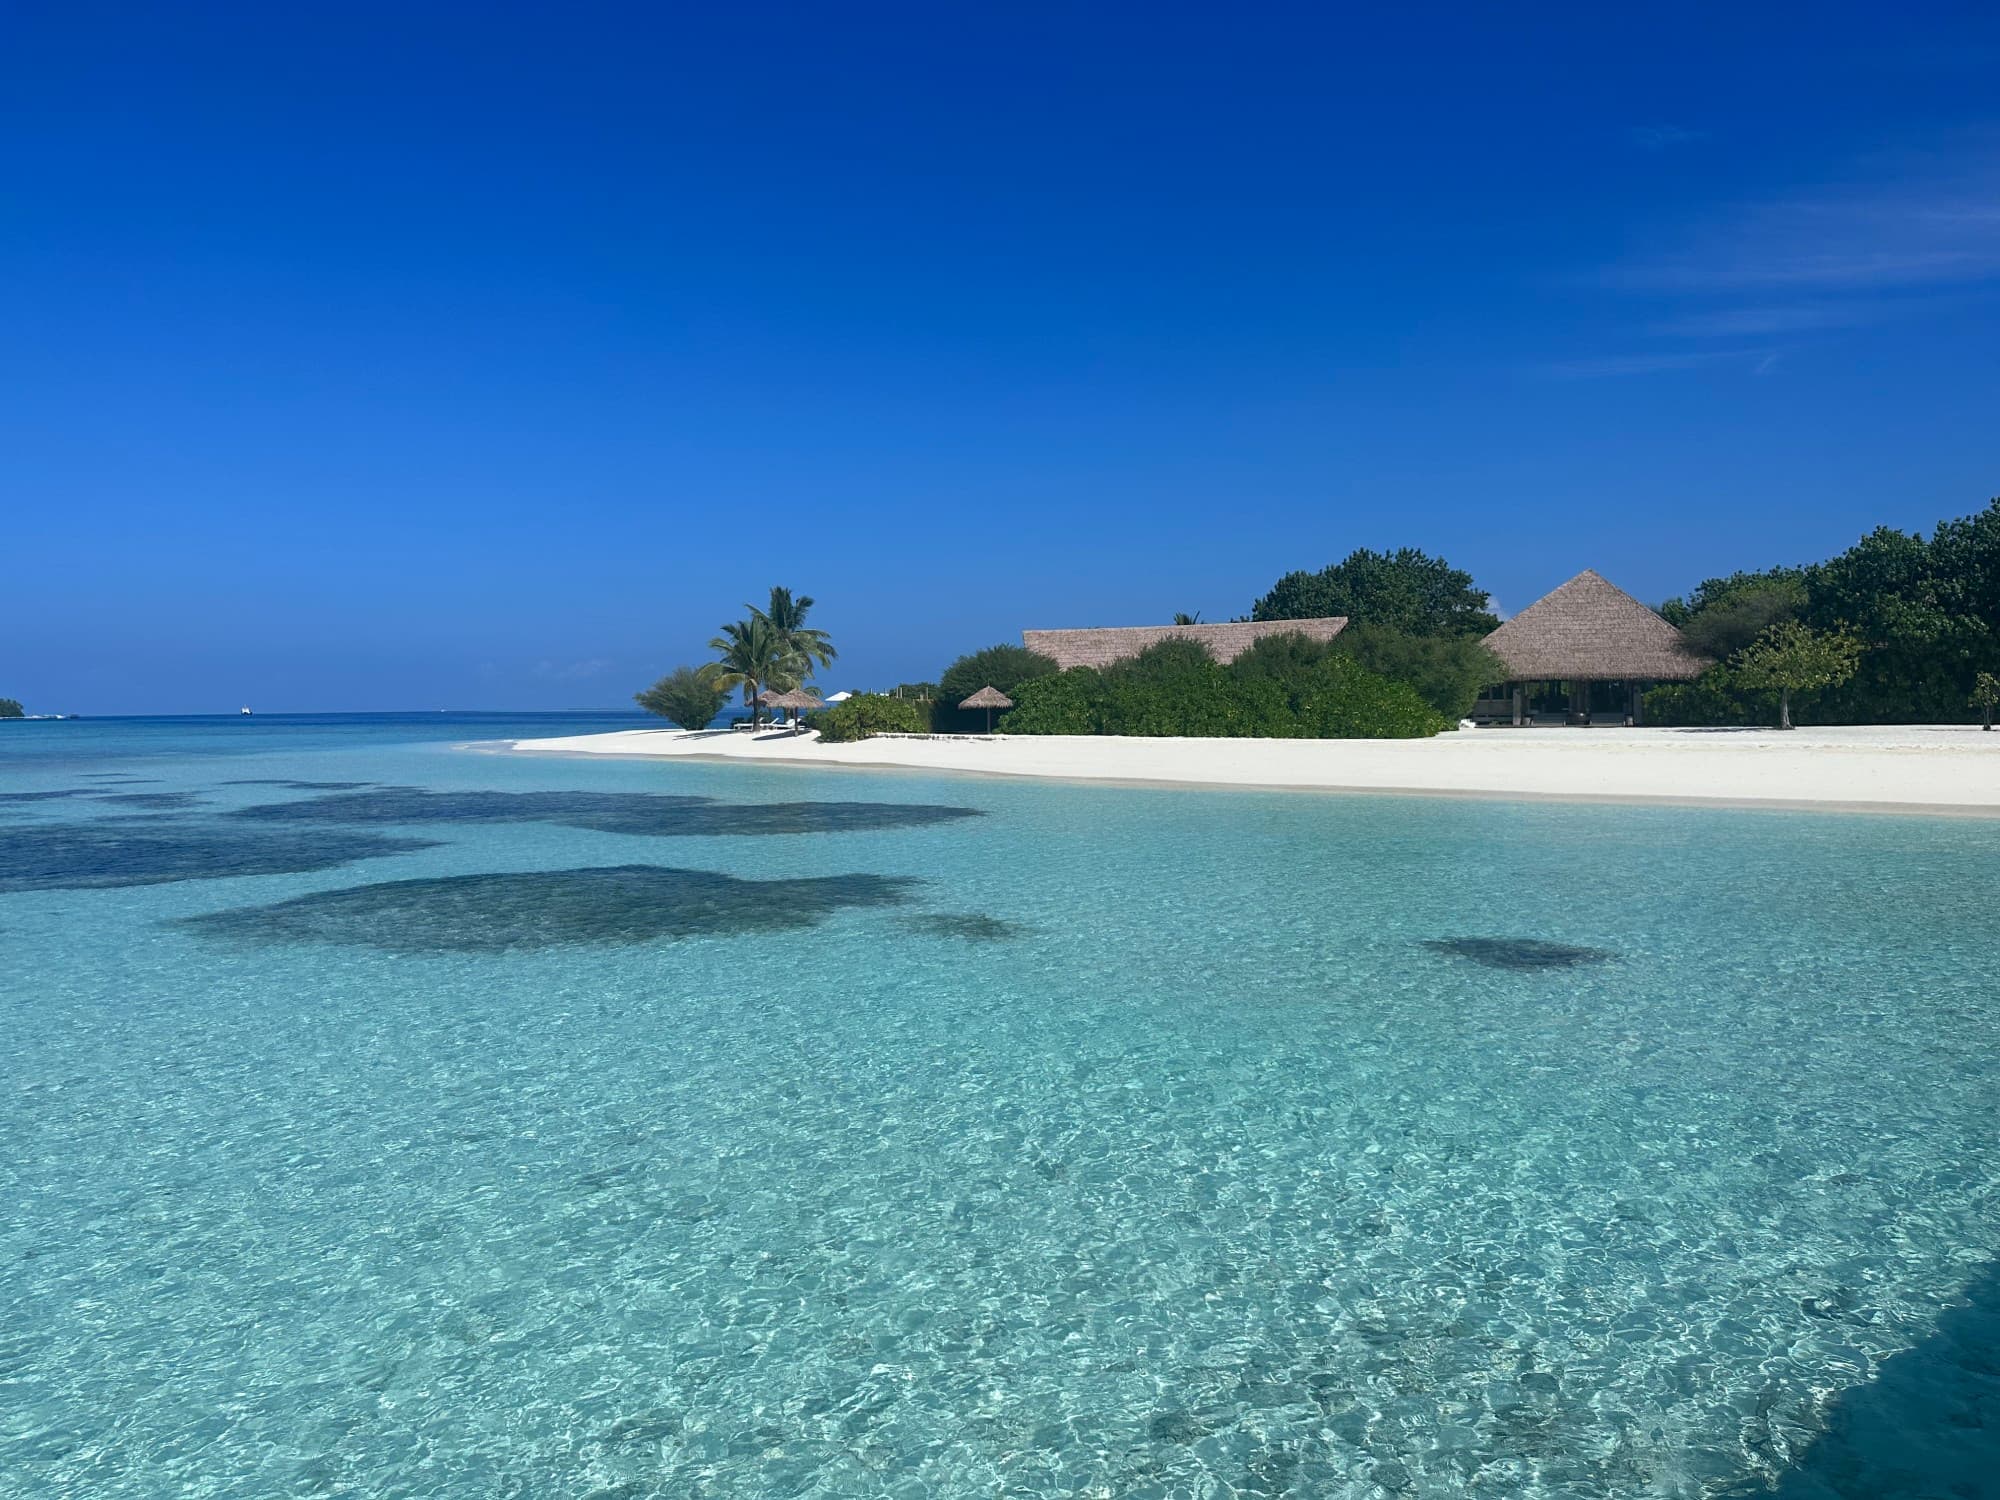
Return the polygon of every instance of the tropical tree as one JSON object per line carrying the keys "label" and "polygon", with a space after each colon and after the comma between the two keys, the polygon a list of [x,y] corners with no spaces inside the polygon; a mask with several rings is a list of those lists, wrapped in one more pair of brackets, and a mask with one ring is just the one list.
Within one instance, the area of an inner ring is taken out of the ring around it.
{"label": "tropical tree", "polygon": [[1689,600],[1669,599],[1659,612],[1680,629],[1688,644],[1701,654],[1720,662],[1744,649],[1775,624],[1801,616],[1808,604],[1808,593],[1803,569],[1783,568],[1761,573],[1743,573],[1704,582]]}
{"label": "tropical tree", "polygon": [[754,726],[762,724],[762,706],[757,699],[767,687],[783,691],[797,686],[808,664],[796,654],[763,612],[753,611],[747,619],[722,626],[722,633],[708,644],[719,654],[710,669],[712,680],[724,690],[740,687]]}
{"label": "tropical tree", "polygon": [[1974,691],[1971,700],[1973,705],[1981,710],[1983,731],[1992,731],[1996,707],[2000,707],[2000,676],[1982,671],[1977,674]]}
{"label": "tropical tree", "polygon": [[1016,687],[1031,679],[1055,673],[1060,668],[1052,658],[1017,644],[1001,643],[957,658],[940,676],[936,691],[938,699],[952,707],[984,686],[991,686],[1011,697]]}
{"label": "tropical tree", "polygon": [[25,716],[23,705],[19,701],[8,698],[0,698],[0,719],[13,718],[17,719]]}
{"label": "tropical tree", "polygon": [[794,597],[790,589],[774,586],[764,610],[749,606],[752,618],[762,618],[776,634],[788,652],[803,664],[799,677],[810,677],[814,665],[823,666],[830,664],[838,655],[825,631],[805,625],[805,621],[816,600],[809,596]]}
{"label": "tropical tree", "polygon": [[634,698],[648,712],[659,715],[688,730],[704,730],[720,712],[728,695],[712,667],[680,666]]}
{"label": "tropical tree", "polygon": [[1413,635],[1485,635],[1498,627],[1499,619],[1488,610],[1490,595],[1476,587],[1471,575],[1417,549],[1404,548],[1390,554],[1359,548],[1342,561],[1314,573],[1299,571],[1285,575],[1253,606],[1252,618],[1259,621],[1346,616],[1355,621],[1391,627]]}
{"label": "tropical tree", "polygon": [[1790,702],[1792,693],[1837,687],[1854,676],[1863,648],[1857,639],[1836,631],[1817,631],[1797,621],[1787,621],[1771,627],[1732,661],[1739,682],[1748,687],[1779,692],[1779,729],[1791,730]]}
{"label": "tropical tree", "polygon": [[1018,688],[1030,680],[1055,674],[1059,669],[1054,659],[1015,643],[1004,642],[959,657],[942,672],[934,689],[927,695],[936,698],[932,711],[934,730],[942,732],[970,728],[979,722],[978,711],[961,711],[957,705],[987,685],[1012,698]]}

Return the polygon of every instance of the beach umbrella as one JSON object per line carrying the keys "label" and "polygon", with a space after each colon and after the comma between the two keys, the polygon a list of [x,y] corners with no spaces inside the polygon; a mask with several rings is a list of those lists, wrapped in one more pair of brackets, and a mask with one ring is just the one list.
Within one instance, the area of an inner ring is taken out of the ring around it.
{"label": "beach umbrella", "polygon": [[987,717],[987,733],[992,734],[993,712],[1014,707],[1013,701],[988,684],[960,703],[960,709],[985,709]]}
{"label": "beach umbrella", "polygon": [[790,710],[793,714],[795,728],[799,722],[797,716],[799,712],[822,709],[826,705],[817,695],[801,689],[795,689],[769,696],[768,706]]}

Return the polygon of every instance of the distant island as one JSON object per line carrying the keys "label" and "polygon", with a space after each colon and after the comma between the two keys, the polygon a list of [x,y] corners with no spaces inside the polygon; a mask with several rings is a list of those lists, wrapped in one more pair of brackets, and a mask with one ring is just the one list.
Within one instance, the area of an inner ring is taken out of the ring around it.
{"label": "distant island", "polygon": [[9,698],[0,698],[0,720],[58,720],[77,717],[76,715],[54,714],[27,714],[19,701]]}

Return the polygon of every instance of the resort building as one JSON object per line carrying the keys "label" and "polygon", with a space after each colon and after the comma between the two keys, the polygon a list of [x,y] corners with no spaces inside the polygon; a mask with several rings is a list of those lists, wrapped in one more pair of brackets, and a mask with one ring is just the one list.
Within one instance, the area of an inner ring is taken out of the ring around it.
{"label": "resort building", "polygon": [[1505,683],[1483,694],[1472,715],[1476,720],[1521,725],[1557,716],[1567,724],[1641,724],[1644,689],[1656,683],[1694,679],[1709,663],[1686,643],[1680,632],[1657,613],[1592,570],[1585,570],[1501,625],[1483,643],[1503,661],[1508,673]]}
{"label": "resort building", "polygon": [[1280,621],[1122,627],[1089,629],[1023,630],[1021,639],[1027,649],[1052,658],[1062,670],[1080,666],[1102,668],[1133,656],[1168,638],[1185,638],[1202,644],[1219,663],[1230,663],[1260,637],[1275,634],[1302,634],[1319,641],[1333,640],[1348,623],[1345,616]]}

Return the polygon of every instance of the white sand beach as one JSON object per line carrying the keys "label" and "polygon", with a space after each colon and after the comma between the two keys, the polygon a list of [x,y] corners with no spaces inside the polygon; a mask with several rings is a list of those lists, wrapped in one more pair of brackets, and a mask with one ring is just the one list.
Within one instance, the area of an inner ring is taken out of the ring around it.
{"label": "white sand beach", "polygon": [[1117,783],[1542,799],[1721,804],[2000,816],[2000,732],[1982,733],[1975,725],[1749,730],[1558,728],[1460,730],[1428,740],[1376,741],[1051,737],[884,739],[824,746],[811,733],[650,730],[502,743],[523,753],[726,759],[766,764],[911,770]]}

